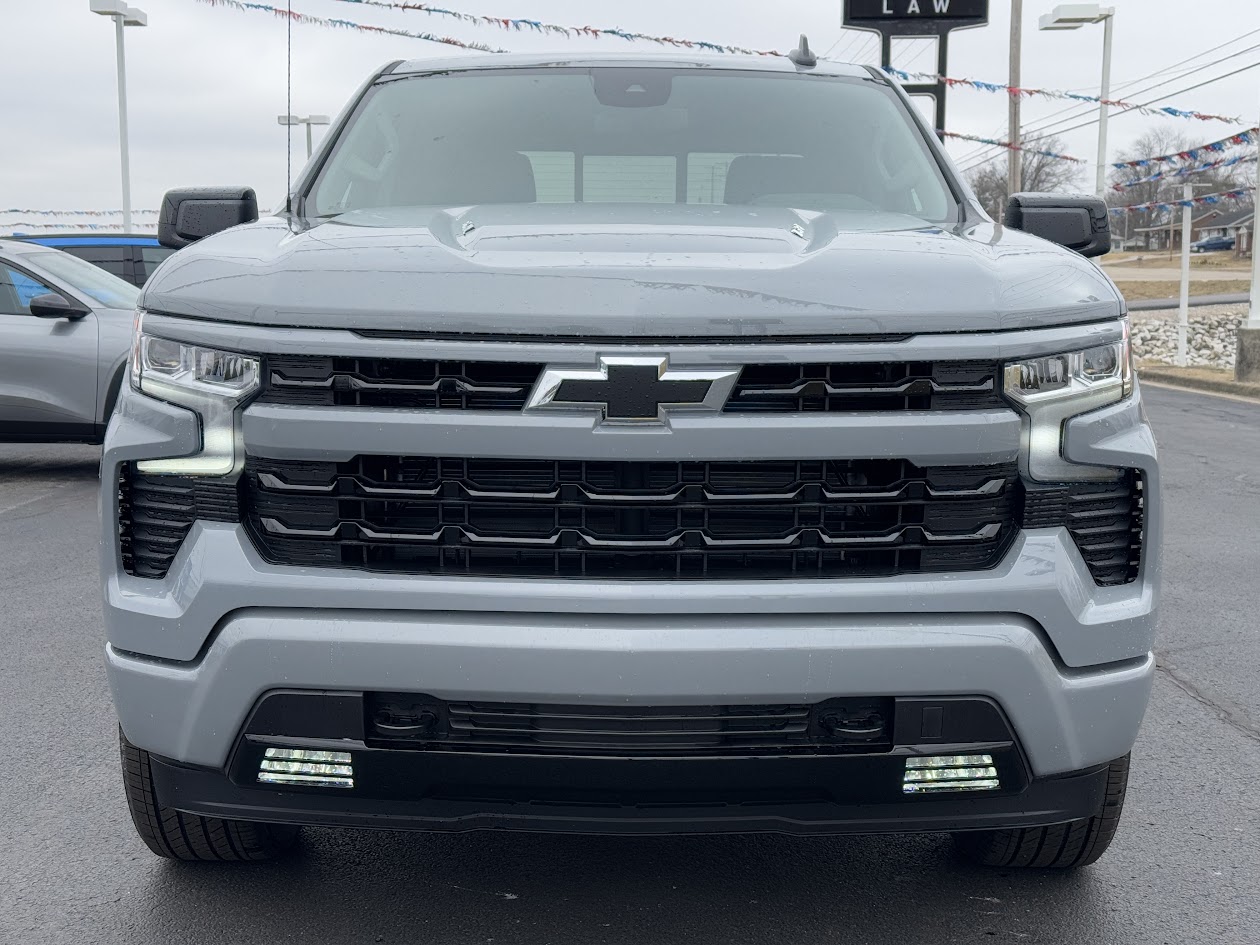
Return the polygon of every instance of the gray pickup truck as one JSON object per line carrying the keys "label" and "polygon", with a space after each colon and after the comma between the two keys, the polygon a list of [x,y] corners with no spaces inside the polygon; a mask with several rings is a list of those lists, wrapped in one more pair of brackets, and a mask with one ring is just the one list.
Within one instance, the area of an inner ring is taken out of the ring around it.
{"label": "gray pickup truck", "polygon": [[1113,283],[1089,260],[1111,245],[1106,211],[1096,198],[1017,194],[1002,226],[986,216],[903,91],[876,70],[792,59],[687,58],[493,56],[391,63],[364,84],[275,215],[261,217],[248,188],[171,191],[163,204],[161,240],[182,247],[144,286],[129,373],[103,451],[102,546],[108,673],[121,725],[125,789],[137,831],[155,854],[186,860],[259,860],[287,851],[301,825],[633,833],[946,831],[978,863],[1067,868],[1095,861],[1114,837],[1152,677],[1160,520],[1155,448],[1132,373],[1125,306]]}

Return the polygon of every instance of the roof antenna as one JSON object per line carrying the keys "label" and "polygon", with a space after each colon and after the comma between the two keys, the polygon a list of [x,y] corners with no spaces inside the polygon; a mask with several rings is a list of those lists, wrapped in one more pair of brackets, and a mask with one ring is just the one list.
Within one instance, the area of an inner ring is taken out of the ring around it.
{"label": "roof antenna", "polygon": [[807,36],[801,33],[798,47],[788,54],[789,60],[798,66],[805,68],[811,68],[817,65],[818,61],[818,57],[810,50]]}

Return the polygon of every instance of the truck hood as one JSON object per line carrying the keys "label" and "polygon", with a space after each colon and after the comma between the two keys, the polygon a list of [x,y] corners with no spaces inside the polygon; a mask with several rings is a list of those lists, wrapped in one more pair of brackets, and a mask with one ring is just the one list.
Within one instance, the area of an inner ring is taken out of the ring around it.
{"label": "truck hood", "polygon": [[865,212],[817,212],[766,207],[558,205],[533,204],[437,209],[410,208],[353,212],[297,230],[278,216],[222,232],[172,256],[146,284],[141,304],[147,310],[213,320],[268,325],[446,334],[543,335],[551,337],[811,337],[1019,329],[1103,320],[1121,315],[1121,298],[1109,278],[1087,260],[1046,241],[987,222],[950,231],[907,216]]}

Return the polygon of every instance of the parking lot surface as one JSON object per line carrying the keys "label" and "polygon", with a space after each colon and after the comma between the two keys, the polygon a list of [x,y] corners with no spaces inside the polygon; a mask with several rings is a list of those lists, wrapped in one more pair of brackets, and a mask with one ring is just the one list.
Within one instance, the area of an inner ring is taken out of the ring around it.
{"label": "parking lot surface", "polygon": [[550,943],[641,945],[680,943],[1098,943],[1254,945],[1260,941],[1260,529],[1260,405],[1147,387],[1144,397],[1162,449],[1167,525],[1159,674],[1139,745],[1119,838],[1099,864],[1072,874],[981,870],[956,859],[947,836],[800,839],[776,836],[654,839],[487,833],[444,835],[306,830],[298,856],[277,864],[241,867],[168,863],[151,856],[127,819],[118,772],[115,723],[104,678],[97,566],[97,448],[0,445],[0,711],[7,740],[0,784],[0,943],[163,943]]}

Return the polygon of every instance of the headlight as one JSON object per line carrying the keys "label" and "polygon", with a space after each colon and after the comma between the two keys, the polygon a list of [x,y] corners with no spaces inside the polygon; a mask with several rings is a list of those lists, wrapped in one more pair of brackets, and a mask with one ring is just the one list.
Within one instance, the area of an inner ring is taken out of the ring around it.
{"label": "headlight", "polygon": [[130,368],[131,385],[149,396],[193,409],[200,416],[202,449],[192,456],[137,462],[139,472],[208,476],[229,474],[236,470],[243,451],[238,443],[237,408],[259,387],[259,363],[257,358],[144,334],[138,320],[134,339]]}
{"label": "headlight", "polygon": [[1066,420],[1085,412],[1123,400],[1132,394],[1133,383],[1128,320],[1123,319],[1121,341],[1082,350],[1008,363],[1005,369],[1004,390],[1007,397],[1018,405],[1025,415],[1025,447],[1022,453],[1023,473],[1030,478],[1041,481],[1114,478],[1118,472],[1111,468],[1070,463],[1062,458],[1063,427]]}

